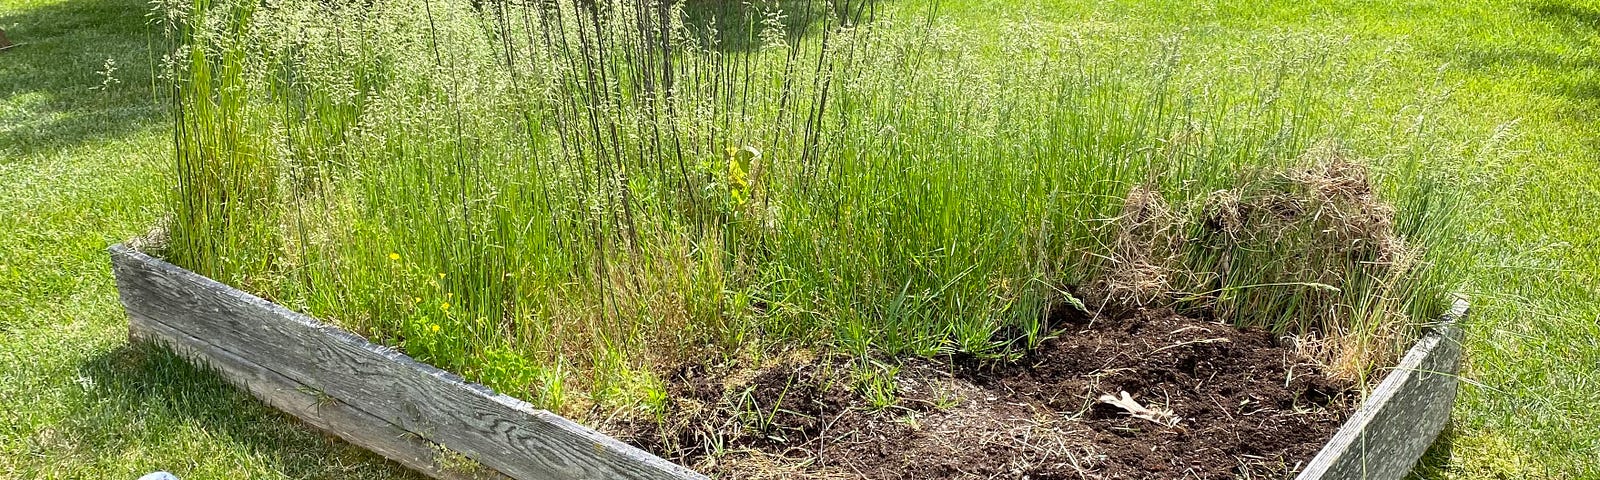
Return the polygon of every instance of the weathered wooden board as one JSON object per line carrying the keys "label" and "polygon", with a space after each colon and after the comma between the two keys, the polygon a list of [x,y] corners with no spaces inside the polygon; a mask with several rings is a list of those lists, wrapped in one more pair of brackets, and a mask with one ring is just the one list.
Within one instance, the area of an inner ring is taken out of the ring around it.
{"label": "weathered wooden board", "polygon": [[307,424],[356,444],[431,477],[443,480],[487,480],[505,477],[491,470],[466,471],[458,466],[441,465],[438,461],[442,453],[431,443],[384,420],[367,414],[336,400],[319,395],[311,388],[152,319],[130,317],[130,340],[160,343],[170,347],[177,353],[216,370],[227,380],[272,406]]}
{"label": "weathered wooden board", "polygon": [[1327,444],[1298,476],[1296,480],[1397,480],[1406,476],[1447,424],[1457,391],[1462,331],[1460,323],[1468,313],[1468,302],[1458,299],[1449,313],[1425,333]]}
{"label": "weathered wooden board", "polygon": [[[332,326],[117,244],[110,249],[117,286],[135,335],[158,338],[220,369],[270,404],[298,416],[311,411],[310,423],[428,474],[439,470],[421,449],[434,442],[512,478],[531,480],[580,479],[697,479],[706,477],[516,399],[501,395]],[[316,402],[309,406],[289,391],[310,395]]]}
{"label": "weathered wooden board", "polygon": [[[332,326],[117,244],[110,249],[119,292],[130,319],[130,334],[137,339],[162,342],[221,371],[231,381],[275,407],[327,431],[436,478],[452,480],[484,476],[443,468],[438,464],[435,443],[462,454],[506,476],[518,479],[697,479],[705,477],[521,401],[501,395]],[[1461,348],[1461,321],[1467,315],[1468,303],[1459,299],[1449,313],[1426,332],[1296,479],[1300,480],[1399,479],[1406,475],[1448,422],[1456,391]]]}

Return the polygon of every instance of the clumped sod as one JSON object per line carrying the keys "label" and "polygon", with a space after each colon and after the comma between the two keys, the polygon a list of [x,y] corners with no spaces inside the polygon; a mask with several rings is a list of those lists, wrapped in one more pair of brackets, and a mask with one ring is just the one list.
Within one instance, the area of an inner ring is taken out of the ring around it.
{"label": "clumped sod", "polygon": [[856,387],[882,406],[894,404],[893,363],[865,360],[956,354],[989,360],[1017,359],[1058,331],[1050,313],[1066,305],[1095,313],[1159,306],[1296,337],[1344,376],[1359,377],[1394,357],[1418,323],[1441,312],[1449,275],[1428,261],[1428,249],[1451,217],[1443,180],[1412,151],[1370,152],[1383,163],[1369,168],[1333,142],[1339,129],[1317,123],[1311,94],[1316,64],[1286,61],[1247,95],[1213,94],[1166,44],[1142,60],[1106,64],[1077,59],[1073,42],[1019,27],[1015,36],[983,38],[943,25],[934,7],[853,1],[752,2],[736,8],[647,1],[470,2],[463,0],[285,1],[173,0],[157,6],[173,52],[162,61],[175,123],[168,258],[182,266],[347,327],[509,394],[577,417],[665,413],[670,398],[662,375],[683,364],[750,361],[799,344],[857,357]]}

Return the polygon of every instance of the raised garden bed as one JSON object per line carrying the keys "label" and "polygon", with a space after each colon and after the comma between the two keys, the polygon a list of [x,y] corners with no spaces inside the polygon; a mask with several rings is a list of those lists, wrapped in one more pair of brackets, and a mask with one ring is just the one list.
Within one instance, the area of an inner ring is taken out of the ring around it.
{"label": "raised garden bed", "polygon": [[[583,478],[706,478],[700,474],[527,403],[495,392],[348,332],[119,244],[110,248],[113,268],[133,340],[158,342],[216,370],[263,401],[314,426],[436,478],[578,479]],[[1447,423],[1456,390],[1460,354],[1460,321],[1467,313],[1467,302],[1458,299],[1448,314],[1433,324],[1309,462],[1299,469],[1299,479],[1397,479],[1405,476]]]}

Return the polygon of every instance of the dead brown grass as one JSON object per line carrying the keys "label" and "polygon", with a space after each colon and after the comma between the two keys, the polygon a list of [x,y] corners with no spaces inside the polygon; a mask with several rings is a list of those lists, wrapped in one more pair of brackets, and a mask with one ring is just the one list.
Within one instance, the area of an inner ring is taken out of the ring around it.
{"label": "dead brown grass", "polygon": [[1395,232],[1395,209],[1378,197],[1370,171],[1335,145],[1325,144],[1306,152],[1293,167],[1242,173],[1235,188],[1213,191],[1191,206],[1175,206],[1153,186],[1136,187],[1126,196],[1121,213],[1111,225],[1113,242],[1099,277],[1086,289],[1090,302],[1105,308],[1132,308],[1173,305],[1192,315],[1228,320],[1243,326],[1258,326],[1297,336],[1315,358],[1325,362],[1336,376],[1357,379],[1377,365],[1392,363],[1416,329],[1401,303],[1409,292],[1402,291],[1422,256]]}

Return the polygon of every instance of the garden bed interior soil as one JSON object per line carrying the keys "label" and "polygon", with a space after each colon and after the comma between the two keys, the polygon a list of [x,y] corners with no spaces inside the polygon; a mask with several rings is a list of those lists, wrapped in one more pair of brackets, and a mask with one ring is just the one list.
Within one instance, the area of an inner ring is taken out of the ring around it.
{"label": "garden bed interior soil", "polygon": [[[839,359],[792,354],[757,369],[719,371],[703,365],[684,367],[670,380],[671,397],[660,420],[614,424],[605,430],[663,456],[719,478],[1028,478],[1032,479],[1285,478],[1299,470],[1335,432],[1360,399],[1351,383],[1327,378],[1320,366],[1266,332],[1182,317],[1166,310],[1135,311],[1115,319],[1071,317],[1060,334],[1018,361],[999,363],[957,358],[902,360],[891,378],[898,401],[879,409],[862,393],[860,371]],[[1149,411],[1140,419],[1101,398],[1123,393]]]}

